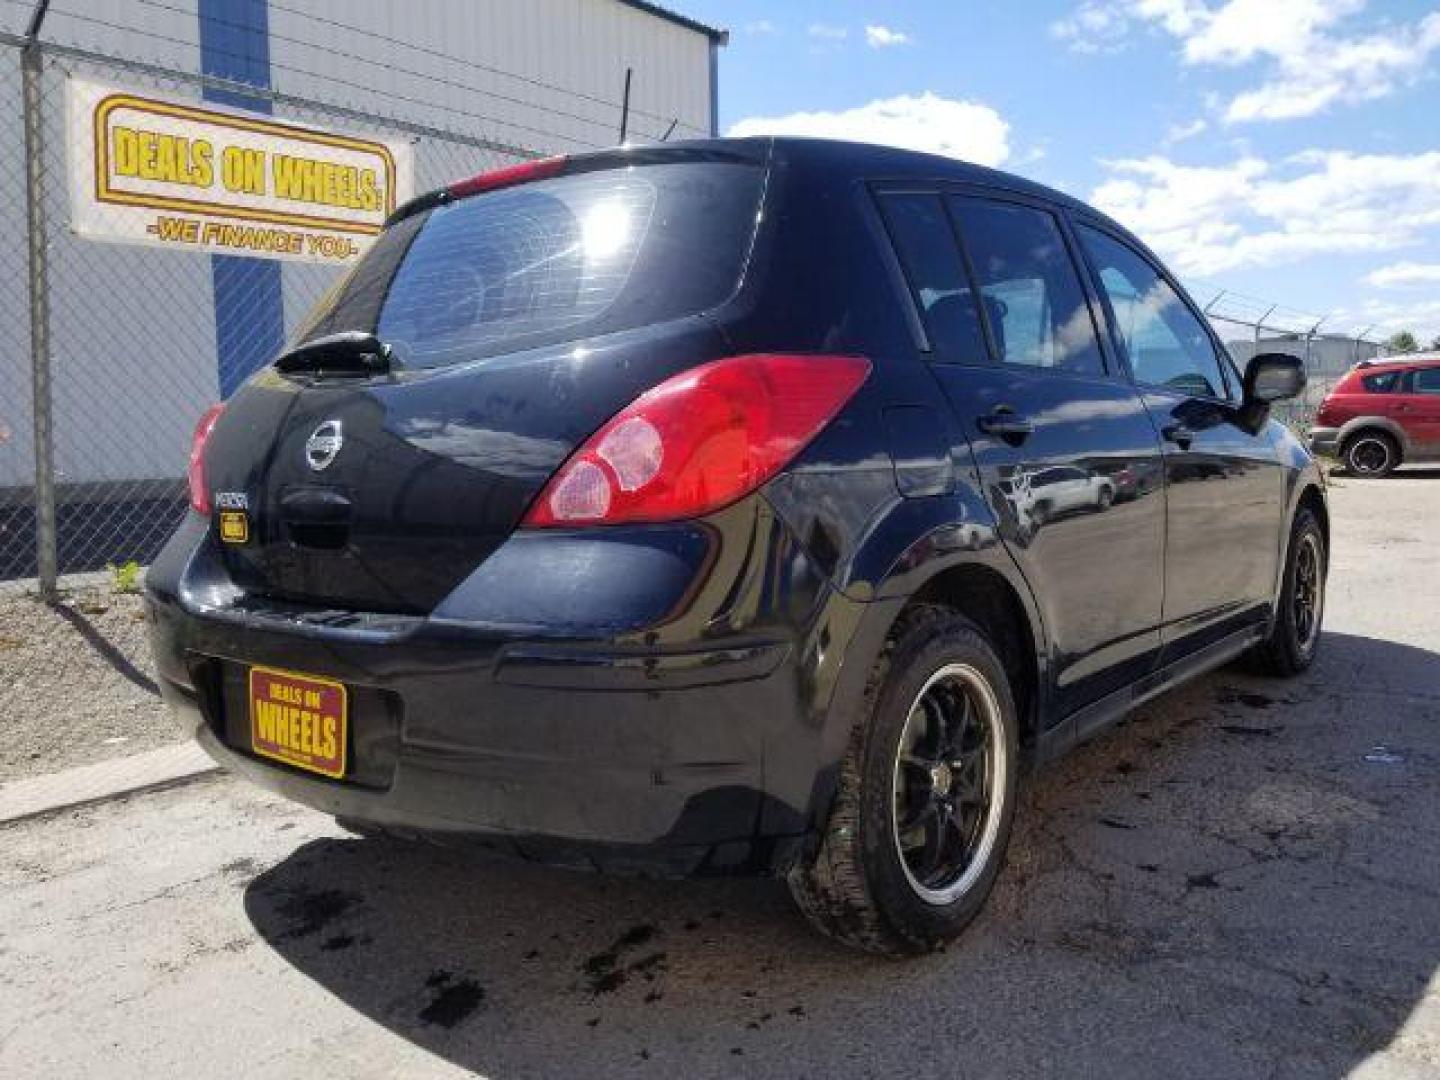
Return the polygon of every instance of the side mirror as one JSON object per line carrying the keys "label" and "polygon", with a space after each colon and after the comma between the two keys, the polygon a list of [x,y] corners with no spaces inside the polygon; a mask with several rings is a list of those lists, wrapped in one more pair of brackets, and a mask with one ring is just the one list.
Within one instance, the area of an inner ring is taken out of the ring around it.
{"label": "side mirror", "polygon": [[1244,378],[1244,396],[1246,404],[1266,404],[1295,397],[1302,393],[1308,382],[1302,359],[1291,355],[1280,353],[1261,353],[1254,356],[1247,365]]}

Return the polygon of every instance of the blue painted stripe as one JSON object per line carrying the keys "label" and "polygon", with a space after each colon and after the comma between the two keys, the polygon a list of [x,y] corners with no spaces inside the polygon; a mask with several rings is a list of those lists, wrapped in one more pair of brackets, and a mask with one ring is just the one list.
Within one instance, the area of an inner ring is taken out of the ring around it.
{"label": "blue painted stripe", "polygon": [[[284,319],[281,264],[272,260],[216,255],[211,257],[217,347],[218,381],[222,398],[227,398],[253,373],[274,358],[284,340]],[[270,68],[267,0],[198,0],[201,67],[203,73],[264,88],[270,86]],[[266,97],[206,87],[203,91],[204,100],[261,113],[272,112]]]}

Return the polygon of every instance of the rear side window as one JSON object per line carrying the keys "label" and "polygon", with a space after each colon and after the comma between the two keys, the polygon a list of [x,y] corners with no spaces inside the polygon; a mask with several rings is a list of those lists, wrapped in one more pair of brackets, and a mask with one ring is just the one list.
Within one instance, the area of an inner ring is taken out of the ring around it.
{"label": "rear side window", "polygon": [[977,279],[977,285],[996,345],[1005,363],[1084,374],[1104,374],[1104,366],[1093,321],[1075,266],[1053,213],[1029,207],[956,196],[951,204]]}
{"label": "rear side window", "polygon": [[968,285],[959,252],[940,196],[936,194],[882,194],[879,198],[880,208],[916,303],[919,307],[936,360],[964,363],[989,363],[976,301]]}
{"label": "rear side window", "polygon": [[1381,394],[1393,393],[1397,391],[1399,379],[1401,373],[1397,371],[1391,371],[1362,377],[1361,382],[1367,392]]}
{"label": "rear side window", "polygon": [[459,200],[405,220],[387,232],[337,290],[322,303],[298,340],[344,330],[370,330],[389,343],[403,367],[430,367],[626,329],[698,313],[720,304],[736,289],[756,227],[764,170],[752,165],[707,162],[663,164],[593,172],[541,181]]}

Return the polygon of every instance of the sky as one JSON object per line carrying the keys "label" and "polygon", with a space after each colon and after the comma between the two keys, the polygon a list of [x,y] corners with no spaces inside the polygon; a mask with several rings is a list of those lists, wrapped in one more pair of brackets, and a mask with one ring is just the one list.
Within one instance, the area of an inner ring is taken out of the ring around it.
{"label": "sky", "polygon": [[720,59],[720,129],[727,134],[811,134],[897,144],[996,166],[1061,189],[1114,215],[1158,251],[1204,305],[1224,290],[1215,311],[1245,316],[1279,304],[1271,322],[1350,334],[1369,327],[1374,338],[1408,326],[1428,341],[1440,335],[1440,4],[1428,0],[773,0],[674,0],[674,7],[731,33]]}

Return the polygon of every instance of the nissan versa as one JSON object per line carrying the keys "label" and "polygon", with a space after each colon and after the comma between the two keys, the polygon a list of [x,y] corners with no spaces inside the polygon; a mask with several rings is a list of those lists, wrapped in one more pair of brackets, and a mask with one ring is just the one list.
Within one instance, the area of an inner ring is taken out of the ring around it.
{"label": "nissan versa", "polygon": [[1309,454],[1268,411],[1305,382],[1298,360],[1264,353],[1241,374],[1172,275],[1126,230],[1075,200],[1011,176],[935,157],[820,140],[717,140],[547,159],[477,176],[410,201],[268,368],[198,425],[189,473],[192,510],[147,577],[153,642],[165,697],[207,750],[228,767],[363,832],[486,842],[540,860],[632,873],[775,873],[821,930],[872,951],[925,951],[956,935],[980,909],[1003,860],[1023,767],[1054,757],[1145,699],[1242,654],[1281,676],[1308,668],[1319,641],[1329,530],[1323,481]]}

